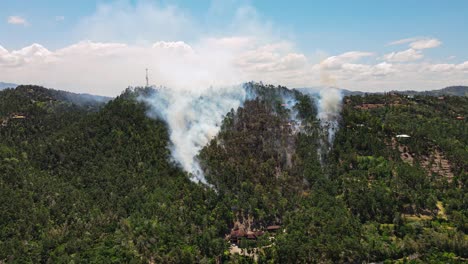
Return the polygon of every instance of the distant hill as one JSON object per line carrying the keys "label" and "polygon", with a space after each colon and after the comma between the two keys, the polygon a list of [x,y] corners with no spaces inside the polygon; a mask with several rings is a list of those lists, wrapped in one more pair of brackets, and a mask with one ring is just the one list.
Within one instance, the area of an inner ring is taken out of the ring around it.
{"label": "distant hill", "polygon": [[8,84],[10,85],[3,88],[3,97],[11,93],[16,94],[16,96],[24,97],[32,99],[38,99],[35,97],[42,97],[60,101],[68,102],[80,106],[95,106],[102,103],[106,103],[113,98],[108,97],[88,94],[80,94],[64,91],[59,90],[49,89],[43,87],[32,85],[22,85]]}
{"label": "distant hill", "polygon": [[428,91],[409,91],[397,92],[399,93],[413,95],[420,95],[439,96],[443,95],[460,96],[468,96],[468,86],[452,86],[441,89]]}
{"label": "distant hill", "polygon": [[[391,92],[408,95],[418,95],[439,96],[443,95],[458,96],[468,96],[468,86],[452,86],[444,88],[434,90],[424,91],[407,90],[403,91],[391,91]],[[383,92],[372,92],[354,91],[345,89],[337,88],[342,91],[345,96],[355,95],[376,94],[383,94]],[[307,89],[312,89],[318,91],[322,88],[313,87],[311,88],[298,88],[298,90]]]}
{"label": "distant hill", "polygon": [[352,95],[362,95],[366,94],[366,92],[358,91],[353,91],[345,89],[341,89],[343,93],[345,96]]}
{"label": "distant hill", "polygon": [[6,88],[15,88],[19,85],[11,83],[0,82],[0,90],[2,90]]}
{"label": "distant hill", "polygon": [[343,95],[347,96],[350,95],[362,95],[366,94],[366,92],[358,91],[353,91],[341,88],[335,87],[301,87],[299,88],[293,88],[296,90],[300,92],[308,94],[313,93],[320,93],[321,90],[325,88],[337,89],[342,91]]}
{"label": "distant hill", "polygon": [[75,93],[60,91],[65,98],[69,101],[73,103],[78,105],[82,105],[84,103],[94,102],[95,103],[106,103],[112,99],[111,97],[102,96],[89,94],[85,93],[78,93],[80,94]]}
{"label": "distant hill", "polygon": [[448,95],[464,96],[468,96],[468,86],[451,86],[440,90],[440,92],[441,92]]}

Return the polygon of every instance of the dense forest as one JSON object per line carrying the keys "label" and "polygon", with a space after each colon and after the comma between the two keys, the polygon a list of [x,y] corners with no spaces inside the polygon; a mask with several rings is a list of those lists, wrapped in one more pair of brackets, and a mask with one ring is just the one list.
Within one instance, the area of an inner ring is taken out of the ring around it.
{"label": "dense forest", "polygon": [[[161,119],[148,117],[148,106],[138,98],[156,92],[151,88],[127,89],[115,99],[78,95],[34,86],[21,86],[0,91],[0,246],[0,263],[333,263],[387,262],[392,263],[459,263],[468,261],[468,125],[468,97],[415,95],[393,93],[344,96],[339,125],[332,144],[327,142],[328,133],[317,116],[317,100],[296,90],[248,82],[247,87],[257,96],[225,114],[219,133],[199,152],[197,158],[209,184],[195,183],[170,156],[171,143],[168,127]],[[292,108],[285,104],[284,98],[294,98],[295,104]]]}

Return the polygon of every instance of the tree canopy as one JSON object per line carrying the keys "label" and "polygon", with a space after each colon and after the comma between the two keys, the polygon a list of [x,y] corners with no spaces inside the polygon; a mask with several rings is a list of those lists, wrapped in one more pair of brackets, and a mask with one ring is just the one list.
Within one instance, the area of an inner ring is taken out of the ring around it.
{"label": "tree canopy", "polygon": [[[147,117],[148,107],[136,98],[150,92],[147,88],[128,89],[115,99],[95,99],[35,86],[21,86],[0,91],[0,244],[0,263],[221,263],[291,263],[398,262],[411,261],[415,263],[439,262],[458,263],[468,259],[468,215],[467,164],[468,158],[467,97],[446,96],[441,98],[424,95],[408,96],[394,93],[346,96],[333,144],[325,154],[319,151],[327,136],[317,117],[316,99],[295,90],[249,82],[248,86],[257,96],[225,114],[221,130],[197,155],[209,185],[195,183],[171,158],[168,128],[164,122]],[[253,239],[244,237],[237,245],[243,253],[234,255],[229,237],[240,226],[247,226],[248,231],[259,235]],[[283,103],[283,98],[292,98],[296,104],[291,108]],[[402,133],[410,137],[396,137]]]}

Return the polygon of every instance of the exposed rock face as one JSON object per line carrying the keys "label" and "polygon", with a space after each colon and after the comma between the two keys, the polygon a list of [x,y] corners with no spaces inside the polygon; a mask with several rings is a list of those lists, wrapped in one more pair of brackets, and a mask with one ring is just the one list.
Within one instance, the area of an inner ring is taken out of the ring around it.
{"label": "exposed rock face", "polygon": [[416,157],[414,153],[410,153],[408,147],[403,144],[399,143],[395,138],[392,138],[392,148],[397,149],[400,153],[400,158],[405,162],[411,165],[414,165],[416,161],[419,161],[420,166],[424,168],[427,171],[428,175],[436,174],[447,179],[448,182],[452,182],[454,175],[452,171],[450,162],[449,161],[440,150],[435,147],[431,154],[428,156],[425,155],[420,157]]}
{"label": "exposed rock face", "polygon": [[422,157],[421,165],[427,170],[429,174],[434,173],[442,177],[446,177],[448,182],[451,182],[454,176],[454,175],[451,169],[451,165],[449,161],[447,160],[442,152],[437,149],[435,149],[431,154],[429,157],[425,156]]}

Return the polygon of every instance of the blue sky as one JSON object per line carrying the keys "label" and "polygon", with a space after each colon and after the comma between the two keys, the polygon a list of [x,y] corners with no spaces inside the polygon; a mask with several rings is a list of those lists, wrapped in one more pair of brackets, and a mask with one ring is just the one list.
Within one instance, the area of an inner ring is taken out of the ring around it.
{"label": "blue sky", "polygon": [[[342,63],[359,63],[363,65],[377,65],[383,61],[394,64],[419,63],[426,65],[449,64],[461,71],[457,78],[462,82],[466,80],[463,63],[468,60],[468,1],[437,1],[433,0],[415,1],[372,1],[366,0],[344,1],[333,0],[323,1],[276,1],[218,0],[180,1],[170,0],[158,1],[120,0],[92,1],[88,0],[74,1],[64,1],[0,0],[0,45],[8,51],[11,60],[12,52],[36,43],[53,52],[85,40],[102,43],[114,42],[138,46],[148,46],[159,41],[174,42],[181,41],[192,46],[199,46],[207,38],[245,37],[263,39],[257,42],[255,49],[259,50],[264,45],[287,42],[289,51],[282,51],[280,58],[289,54],[302,54],[311,66],[327,58],[355,51],[372,53],[372,56],[362,55]],[[439,43],[434,47],[408,50],[410,41],[397,45],[387,45],[392,42],[408,38],[414,41],[436,39]],[[396,59],[388,54],[409,51],[398,56],[411,55],[411,59]],[[356,86],[360,89],[360,85],[340,82],[336,85]],[[168,23],[156,17],[162,14]],[[371,85],[363,85],[361,89],[368,89]],[[297,86],[301,82],[292,82]],[[413,77],[410,82],[416,83]],[[312,84],[304,81],[304,85]],[[434,82],[432,86],[440,85]]]}
{"label": "blue sky", "polygon": [[[293,37],[303,52],[312,52],[318,49],[333,53],[337,53],[358,49],[374,49],[391,50],[381,45],[394,40],[416,36],[436,37],[443,40],[445,49],[432,52],[438,57],[449,56],[468,57],[468,30],[468,1],[437,1],[433,0],[417,1],[373,1],[367,0],[345,1],[341,0],[313,1],[231,1],[216,1],[221,5],[232,7],[248,4],[256,8],[264,19],[271,21],[287,35]],[[88,0],[70,1],[49,0],[45,1],[17,0],[2,0],[0,14],[5,22],[9,16],[16,15],[27,19],[29,26],[22,29],[6,23],[0,23],[0,45],[10,49],[20,48],[35,42],[56,48],[79,40],[79,36],[73,34],[75,26],[82,18],[93,14],[98,3],[107,3],[115,1],[92,1]],[[206,18],[214,1],[199,0],[201,1],[155,1],[164,5],[176,5],[201,21],[206,21],[208,27],[213,20],[222,24],[227,24],[232,13],[215,19]],[[55,17],[64,16],[64,21],[56,21]]]}

